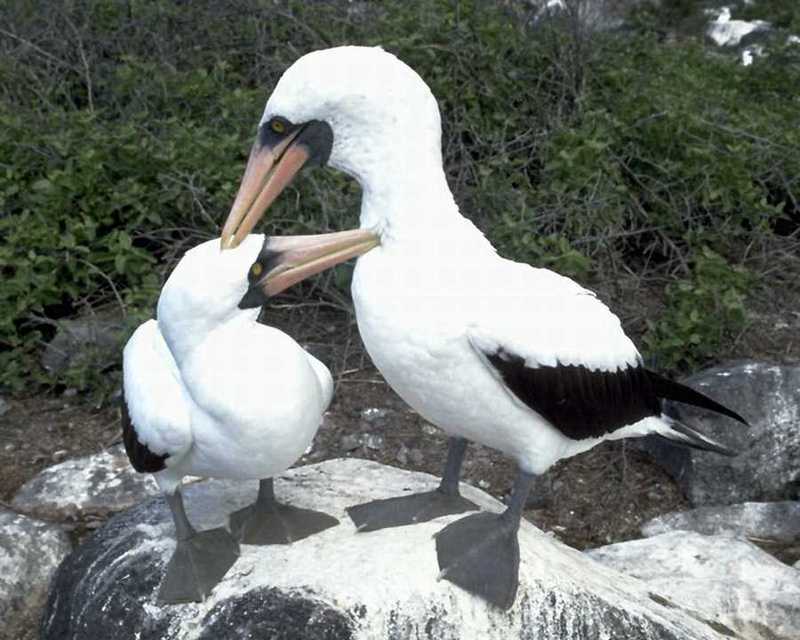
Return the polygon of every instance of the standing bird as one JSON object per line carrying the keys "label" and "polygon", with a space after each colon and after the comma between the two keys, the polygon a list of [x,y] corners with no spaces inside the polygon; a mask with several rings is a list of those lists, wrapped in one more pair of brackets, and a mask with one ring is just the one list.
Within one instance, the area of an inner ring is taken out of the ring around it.
{"label": "standing bird", "polygon": [[724,447],[662,413],[660,398],[692,403],[743,421],[740,416],[702,395],[644,368],[640,354],[622,329],[618,318],[590,291],[554,272],[503,259],[471,221],[462,217],[447,184],[442,165],[440,115],[432,91],[410,67],[380,48],[343,47],[307,53],[284,73],[267,103],[240,190],[222,233],[223,247],[237,246],[306,161],[323,162],[352,176],[362,185],[361,228],[380,237],[380,247],[359,258],[351,283],[359,331],[371,358],[393,389],[417,412],[450,435],[447,465],[439,488],[427,493],[373,502],[351,508],[348,513],[362,531],[401,525],[477,508],[458,494],[459,475],[467,439],[483,443],[515,458],[519,470],[508,507],[501,515],[477,513],[453,522],[437,534],[436,544],[441,576],[503,608],[512,606],[517,589],[519,556],[517,530],[532,480],[559,460],[587,450],[604,440],[653,434],[694,447],[728,453]]}
{"label": "standing bird", "polygon": [[[272,477],[290,467],[310,445],[332,396],[333,382],[328,369],[283,332],[256,322],[258,311],[238,308],[253,283],[267,278],[273,294],[298,279],[366,249],[360,242],[363,232],[329,234],[320,245],[315,236],[279,238],[247,237],[236,251],[220,252],[218,240],[206,242],[188,251],[172,272],[159,297],[156,320],[149,320],[138,327],[126,345],[123,356],[123,437],[129,459],[136,471],[153,473],[173,514],[177,544],[158,595],[161,602],[174,603],[200,600],[211,592],[239,555],[239,544],[286,544],[338,524],[336,519],[323,513],[282,504],[275,499]],[[224,528],[196,532],[185,514],[180,487],[184,475],[260,480],[257,502],[231,515],[231,534]]]}

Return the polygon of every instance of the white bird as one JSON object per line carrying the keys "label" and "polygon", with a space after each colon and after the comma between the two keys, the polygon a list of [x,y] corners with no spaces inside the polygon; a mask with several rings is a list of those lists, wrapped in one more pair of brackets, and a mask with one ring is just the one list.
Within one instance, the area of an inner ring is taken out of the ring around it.
{"label": "white bird", "polygon": [[654,434],[691,446],[724,452],[724,447],[662,414],[660,398],[680,400],[713,409],[740,420],[738,415],[700,394],[645,369],[638,351],[622,329],[619,320],[592,292],[551,271],[503,259],[472,223],[460,215],[442,169],[440,118],[436,100],[423,80],[408,66],[380,48],[344,47],[305,54],[284,73],[267,103],[242,186],[223,230],[223,246],[236,246],[308,158],[325,163],[356,178],[363,190],[360,218],[362,231],[376,233],[382,245],[358,259],[351,288],[360,332],[372,360],[395,391],[421,415],[451,436],[443,482],[436,491],[359,505],[348,511],[361,530],[400,525],[477,508],[458,495],[458,479],[467,439],[499,449],[517,461],[519,472],[508,508],[502,515],[474,514],[448,525],[436,537],[441,576],[503,608],[510,607],[516,595],[519,554],[516,533],[532,480],[561,459],[586,451],[603,440]]}
{"label": "white bird", "polygon": [[[126,345],[123,353],[124,443],[131,462],[137,471],[153,473],[172,511],[178,543],[161,586],[159,600],[172,603],[202,599],[219,582],[238,556],[238,540],[250,544],[290,543],[339,523],[335,518],[319,512],[289,506],[275,501],[272,478],[292,465],[310,445],[332,397],[333,385],[329,370],[282,331],[256,322],[258,310],[242,310],[238,305],[255,283],[268,279],[273,294],[297,279],[364,250],[361,231],[327,235],[321,245],[314,236],[282,238],[247,237],[237,250],[220,252],[219,240],[206,242],[188,251],[174,269],[163,288],[158,301],[157,318],[139,326]],[[184,475],[261,480],[257,502],[231,515],[232,536],[224,528],[195,532],[184,511],[180,487]],[[251,296],[264,296],[259,287]]]}

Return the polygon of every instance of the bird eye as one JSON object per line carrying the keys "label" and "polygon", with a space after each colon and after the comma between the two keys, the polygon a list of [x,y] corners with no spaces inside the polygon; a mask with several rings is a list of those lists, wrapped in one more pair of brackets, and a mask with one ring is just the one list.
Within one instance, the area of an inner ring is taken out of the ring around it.
{"label": "bird eye", "polygon": [[256,277],[260,276],[263,270],[261,263],[257,262],[252,265],[251,270],[252,276]]}
{"label": "bird eye", "polygon": [[270,127],[273,132],[277,134],[282,134],[286,131],[286,126],[281,120],[273,119],[270,123]]}

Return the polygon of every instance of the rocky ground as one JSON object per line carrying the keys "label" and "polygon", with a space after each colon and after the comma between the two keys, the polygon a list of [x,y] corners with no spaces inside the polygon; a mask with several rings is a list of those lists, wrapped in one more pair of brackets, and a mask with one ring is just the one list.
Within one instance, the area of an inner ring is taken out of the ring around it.
{"label": "rocky ground", "polygon": [[[411,470],[439,474],[446,454],[446,436],[411,410],[386,384],[365,353],[351,315],[317,306],[310,308],[289,306],[272,309],[268,321],[292,332],[302,344],[331,366],[336,378],[336,396],[311,450],[297,464],[304,465],[335,458],[362,458]],[[607,443],[581,456],[559,463],[545,476],[535,490],[525,514],[528,520],[567,544],[579,549],[589,549],[642,537],[641,526],[656,516],[690,508],[686,491],[649,454],[630,442]],[[45,468],[70,459],[98,453],[120,442],[119,406],[113,401],[97,408],[88,397],[65,390],[27,398],[6,398],[0,410],[0,507],[12,508],[11,501],[21,486]],[[464,466],[463,479],[502,500],[510,490],[514,471],[512,462],[490,449],[472,444]],[[797,346],[790,340],[782,340],[771,327],[782,326],[766,306],[767,311],[753,323],[758,330],[742,337],[747,352],[761,353],[767,360],[792,360]],[[58,516],[75,544],[106,521],[109,513],[91,510],[78,515]],[[769,539],[761,545],[789,566],[800,558],[800,548],[795,540],[776,549]],[[28,640],[16,627],[11,638]],[[33,634],[31,620],[23,624]],[[788,315],[790,329],[795,318]],[[759,544],[759,535],[750,538]]]}

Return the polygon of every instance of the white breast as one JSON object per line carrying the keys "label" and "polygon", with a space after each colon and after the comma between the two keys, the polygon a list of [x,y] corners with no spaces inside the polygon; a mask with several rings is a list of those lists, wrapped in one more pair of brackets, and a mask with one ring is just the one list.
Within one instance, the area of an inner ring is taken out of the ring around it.
{"label": "white breast", "polygon": [[298,459],[312,441],[330,398],[306,352],[285,333],[249,322],[237,326],[233,322],[212,333],[180,366],[183,381],[194,402],[191,415],[194,445],[183,463],[185,473],[194,475],[239,478],[266,478],[283,471]]}
{"label": "white breast", "polygon": [[516,459],[523,468],[532,472],[540,472],[566,453],[571,443],[532,411],[514,399],[490,372],[470,345],[466,333],[468,328],[491,302],[480,295],[483,284],[479,269],[433,273],[419,261],[407,260],[401,252],[379,248],[360,258],[354,274],[352,291],[360,334],[372,360],[395,391],[421,415],[451,435],[461,436],[497,449]]}

